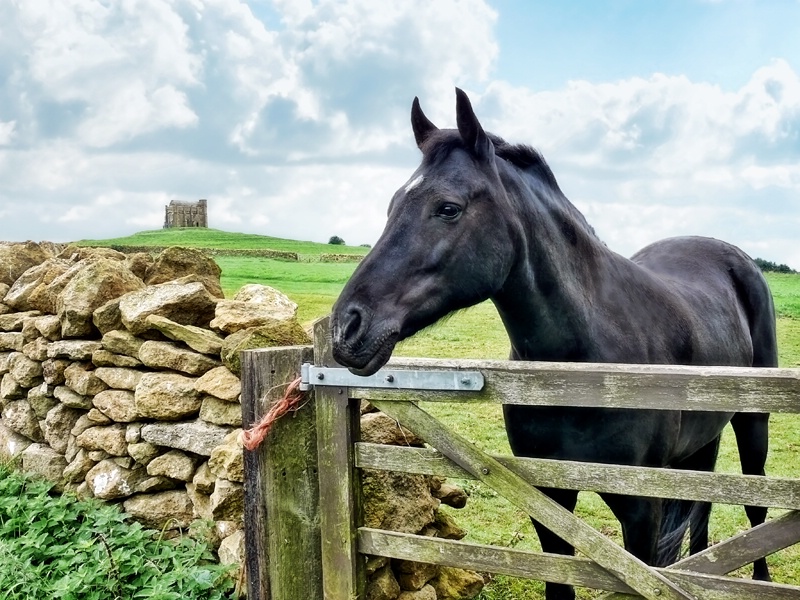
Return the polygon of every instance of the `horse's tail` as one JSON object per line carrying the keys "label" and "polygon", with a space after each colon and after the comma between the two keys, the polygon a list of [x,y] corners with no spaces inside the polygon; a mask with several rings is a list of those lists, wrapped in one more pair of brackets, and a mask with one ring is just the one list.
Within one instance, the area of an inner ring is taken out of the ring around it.
{"label": "horse's tail", "polygon": [[680,556],[682,544],[687,530],[690,526],[695,530],[707,528],[711,507],[710,503],[673,499],[666,499],[664,503],[655,566],[665,567],[677,561]]}

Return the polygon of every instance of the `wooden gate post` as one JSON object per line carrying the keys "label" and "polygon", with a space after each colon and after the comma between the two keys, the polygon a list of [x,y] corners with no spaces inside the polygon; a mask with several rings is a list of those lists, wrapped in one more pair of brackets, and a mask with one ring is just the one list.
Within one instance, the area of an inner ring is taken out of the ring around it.
{"label": "wooden gate post", "polygon": [[[322,598],[319,516],[319,489],[317,474],[316,410],[313,402],[309,402],[299,410],[278,420],[261,446],[255,452],[244,450],[245,484],[245,525],[247,592],[249,600],[306,600]],[[313,360],[312,347],[289,347],[253,350],[242,352],[242,399],[243,427],[248,428],[260,420],[274,401],[282,397],[288,383],[298,377],[301,363]]]}
{"label": "wooden gate post", "polygon": [[[320,513],[322,546],[323,592],[318,598],[326,600],[361,600],[364,596],[366,577],[364,556],[357,552],[357,531],[361,517],[361,485],[359,473],[355,466],[355,443],[360,439],[360,400],[349,398],[349,388],[319,387],[314,392],[317,405],[317,427],[319,462]],[[314,357],[316,366],[340,366],[333,360],[328,316],[314,323]]]}

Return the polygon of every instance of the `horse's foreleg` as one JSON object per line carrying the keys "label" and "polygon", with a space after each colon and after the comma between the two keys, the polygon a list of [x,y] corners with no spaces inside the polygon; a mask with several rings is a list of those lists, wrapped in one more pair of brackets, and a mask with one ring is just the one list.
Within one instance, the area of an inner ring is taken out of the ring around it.
{"label": "horse's foreleg", "polygon": [[649,498],[608,494],[601,494],[601,496],[621,524],[624,544],[626,550],[647,564],[654,565],[657,557],[658,539],[662,512],[663,500],[656,498]]}
{"label": "horse's foreleg", "polygon": [[[768,448],[768,428],[769,414],[757,413],[736,413],[732,418],[731,423],[736,437],[742,471],[746,475],[765,475],[764,466],[767,458]],[[767,514],[767,507],[745,506],[745,511],[752,528],[765,522]],[[767,581],[771,581],[765,557],[754,561],[753,579]]]}
{"label": "horse's foreleg", "polygon": [[[544,526],[532,519],[533,524],[535,528],[544,552],[565,555],[574,555],[574,548]],[[571,512],[574,511],[577,500],[578,492],[573,490],[566,490],[547,488],[539,488],[542,492]],[[546,600],[575,600],[575,593],[573,587],[565,584],[559,584],[547,582],[545,588],[545,594]]]}

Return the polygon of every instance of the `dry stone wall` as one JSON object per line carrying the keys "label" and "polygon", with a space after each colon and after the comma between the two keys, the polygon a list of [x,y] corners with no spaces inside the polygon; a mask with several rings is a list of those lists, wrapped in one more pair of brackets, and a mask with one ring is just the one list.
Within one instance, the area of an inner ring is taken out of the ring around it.
{"label": "dry stone wall", "polygon": [[[215,523],[208,535],[223,562],[243,564],[243,460],[239,436],[242,424],[239,351],[250,348],[310,343],[309,336],[296,321],[297,306],[278,291],[259,285],[246,285],[231,299],[224,299],[219,281],[220,271],[213,259],[198,250],[168,247],[156,256],[145,253],[124,254],[113,250],[29,243],[0,245],[0,460],[18,460],[22,469],[52,480],[58,489],[121,504],[124,510],[149,528],[190,531],[198,519]],[[381,472],[364,473],[366,525],[459,540],[465,533],[438,507],[442,503],[462,507],[467,499],[461,490],[437,478]],[[375,557],[368,562],[370,600],[475,598],[484,580],[476,573]],[[423,443],[388,417],[364,405],[361,431],[365,441],[403,445]]]}

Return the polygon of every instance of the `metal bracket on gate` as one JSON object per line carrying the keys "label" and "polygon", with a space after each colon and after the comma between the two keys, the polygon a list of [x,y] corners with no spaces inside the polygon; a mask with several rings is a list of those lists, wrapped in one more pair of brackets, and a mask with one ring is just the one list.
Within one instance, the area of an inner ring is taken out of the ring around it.
{"label": "metal bracket on gate", "polygon": [[382,369],[370,376],[358,376],[343,368],[320,367],[305,363],[301,367],[301,377],[300,390],[305,391],[315,386],[328,386],[393,389],[437,390],[448,391],[480,391],[484,385],[484,376],[478,371],[437,371]]}

